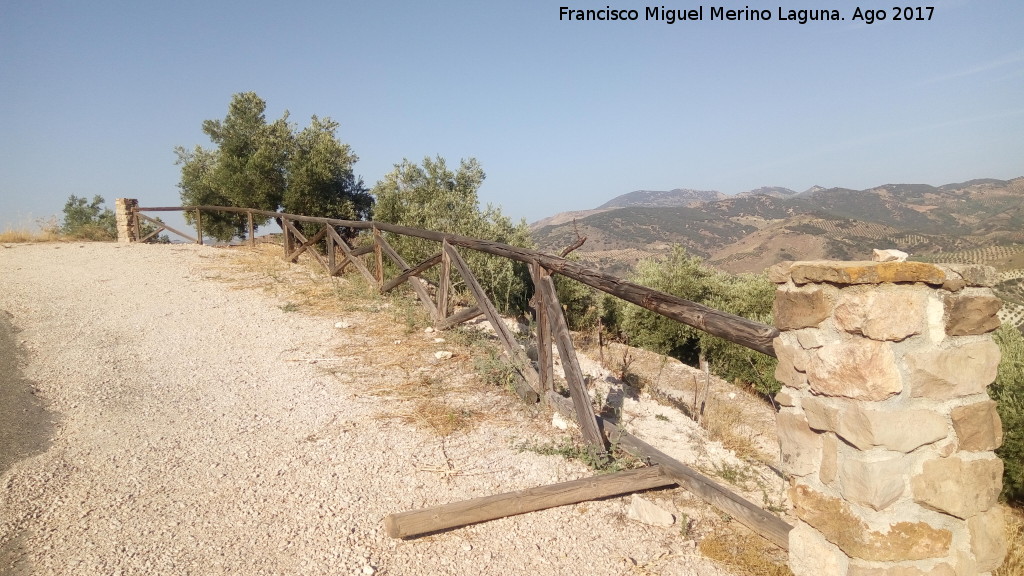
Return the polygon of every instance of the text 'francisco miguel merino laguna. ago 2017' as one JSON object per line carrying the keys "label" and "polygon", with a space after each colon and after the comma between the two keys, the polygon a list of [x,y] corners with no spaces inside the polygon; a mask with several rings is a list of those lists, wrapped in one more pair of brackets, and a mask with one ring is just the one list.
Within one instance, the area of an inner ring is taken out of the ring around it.
{"label": "text 'francisco miguel merino laguna. ago 2017'", "polygon": [[[746,6],[740,9],[727,8],[722,6],[712,6],[706,7],[702,5],[694,8],[684,9],[675,9],[662,6],[650,6],[639,9],[620,9],[609,6],[597,9],[576,9],[565,6],[560,7],[559,21],[617,21],[624,22],[641,20],[648,21],[658,21],[670,24],[686,21],[769,21],[773,20],[803,24],[820,21],[839,21],[848,19],[837,9],[787,9],[779,7],[774,11],[767,9],[757,9]],[[849,15],[851,21],[861,21],[868,24],[883,20],[924,21],[931,20],[935,7],[906,7],[894,7],[888,12],[883,9],[863,9],[857,6]]]}

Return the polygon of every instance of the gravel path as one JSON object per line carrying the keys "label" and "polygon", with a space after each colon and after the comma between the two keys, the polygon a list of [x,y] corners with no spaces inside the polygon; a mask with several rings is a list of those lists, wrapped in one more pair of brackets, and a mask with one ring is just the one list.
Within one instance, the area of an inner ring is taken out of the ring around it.
{"label": "gravel path", "polygon": [[335,319],[285,311],[272,297],[211,279],[210,265],[235,257],[231,251],[187,245],[41,244],[0,246],[0,314],[9,313],[24,360],[21,370],[57,418],[50,449],[14,463],[0,478],[0,574],[629,574],[725,574],[693,551],[676,526],[661,529],[625,519],[628,497],[585,503],[481,524],[406,542],[386,536],[381,520],[389,513],[583,477],[592,473],[577,463],[514,448],[554,436],[542,419],[528,420],[506,395],[477,389],[466,401],[482,414],[471,429],[444,437],[387,415],[401,400],[368,393],[423,372],[458,380],[424,345],[411,347],[396,340],[433,336],[392,327],[396,335],[381,339],[380,318],[357,310],[345,318],[346,330],[335,328]]}

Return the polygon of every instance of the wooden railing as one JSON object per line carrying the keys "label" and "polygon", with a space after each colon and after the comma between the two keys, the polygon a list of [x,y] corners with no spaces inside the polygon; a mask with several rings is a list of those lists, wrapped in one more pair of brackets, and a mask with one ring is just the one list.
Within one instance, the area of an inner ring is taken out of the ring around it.
{"label": "wooden railing", "polygon": [[[522,377],[516,388],[520,397],[529,402],[545,402],[578,422],[584,439],[598,457],[603,457],[609,444],[616,444],[647,462],[661,465],[663,473],[784,549],[788,549],[789,524],[595,414],[566,321],[551,276],[557,273],[672,319],[765,354],[775,356],[772,341],[780,332],[770,325],[733,315],[610,275],[558,256],[487,240],[372,221],[353,221],[222,206],[188,206],[180,207],[135,207],[133,214],[137,239],[141,219],[154,223],[158,229],[139,241],[148,239],[165,229],[202,244],[202,212],[209,211],[247,214],[249,244],[255,242],[254,217],[274,218],[281,224],[285,259],[294,262],[306,252],[334,276],[350,265],[384,293],[408,282],[437,327],[446,329],[483,314],[489,321],[508,359]],[[534,284],[538,360],[535,368],[460,254],[461,247],[527,264]],[[387,241],[384,232],[438,242],[438,252],[411,266]],[[186,211],[193,213],[197,234],[194,238],[143,214],[143,212]],[[453,268],[463,280],[477,305],[455,312],[450,309],[450,279]],[[553,342],[561,358],[570,399],[555,392],[551,348]],[[338,227],[371,231],[372,243],[354,248],[337,232]],[[422,276],[434,266],[441,266],[440,279],[433,296]],[[385,255],[400,272],[388,281],[383,273]],[[308,237],[294,225],[299,222],[323,226]],[[372,254],[374,263],[372,272],[361,256]],[[313,247],[322,242],[327,245],[323,255]]]}

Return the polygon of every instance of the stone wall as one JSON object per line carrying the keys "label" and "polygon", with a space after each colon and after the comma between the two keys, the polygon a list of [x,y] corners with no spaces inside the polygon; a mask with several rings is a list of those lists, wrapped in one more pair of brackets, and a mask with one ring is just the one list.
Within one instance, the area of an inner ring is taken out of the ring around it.
{"label": "stone wall", "polygon": [[985,389],[995,378],[1000,352],[989,333],[1000,325],[996,313],[1001,304],[989,288],[996,278],[993,269],[980,266],[944,266],[912,262],[800,262],[779,264],[770,271],[778,286],[774,314],[781,335],[773,343],[779,359],[776,377],[784,386],[779,396],[778,427],[784,468],[792,479],[789,493],[797,521],[790,535],[790,566],[795,576],[909,576],[921,574],[970,575],[988,573],[1002,563],[1006,550],[1002,509],[996,502],[1001,486],[1003,463],[993,452],[1003,441],[1000,419]]}
{"label": "stone wall", "polygon": [[134,210],[138,205],[137,199],[119,198],[115,199],[115,214],[117,237],[118,243],[128,243],[137,240],[136,231],[134,225]]}

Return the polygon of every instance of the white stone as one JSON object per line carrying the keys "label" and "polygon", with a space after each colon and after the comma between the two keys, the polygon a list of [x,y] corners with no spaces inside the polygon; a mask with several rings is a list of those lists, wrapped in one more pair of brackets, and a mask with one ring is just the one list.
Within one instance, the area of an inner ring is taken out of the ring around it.
{"label": "white stone", "polygon": [[450,351],[439,351],[434,353],[435,358],[439,360],[449,359],[453,357],[453,353]]}
{"label": "white stone", "polygon": [[629,508],[627,511],[627,517],[638,522],[654,526],[670,526],[674,524],[675,520],[674,516],[669,512],[636,494],[633,494]]}
{"label": "white stone", "polygon": [[885,250],[873,249],[873,261],[878,262],[905,262],[909,255],[908,253],[894,249],[887,249]]}
{"label": "white stone", "polygon": [[569,426],[569,422],[559,413],[555,412],[552,418],[552,426],[560,430],[567,430]]}

